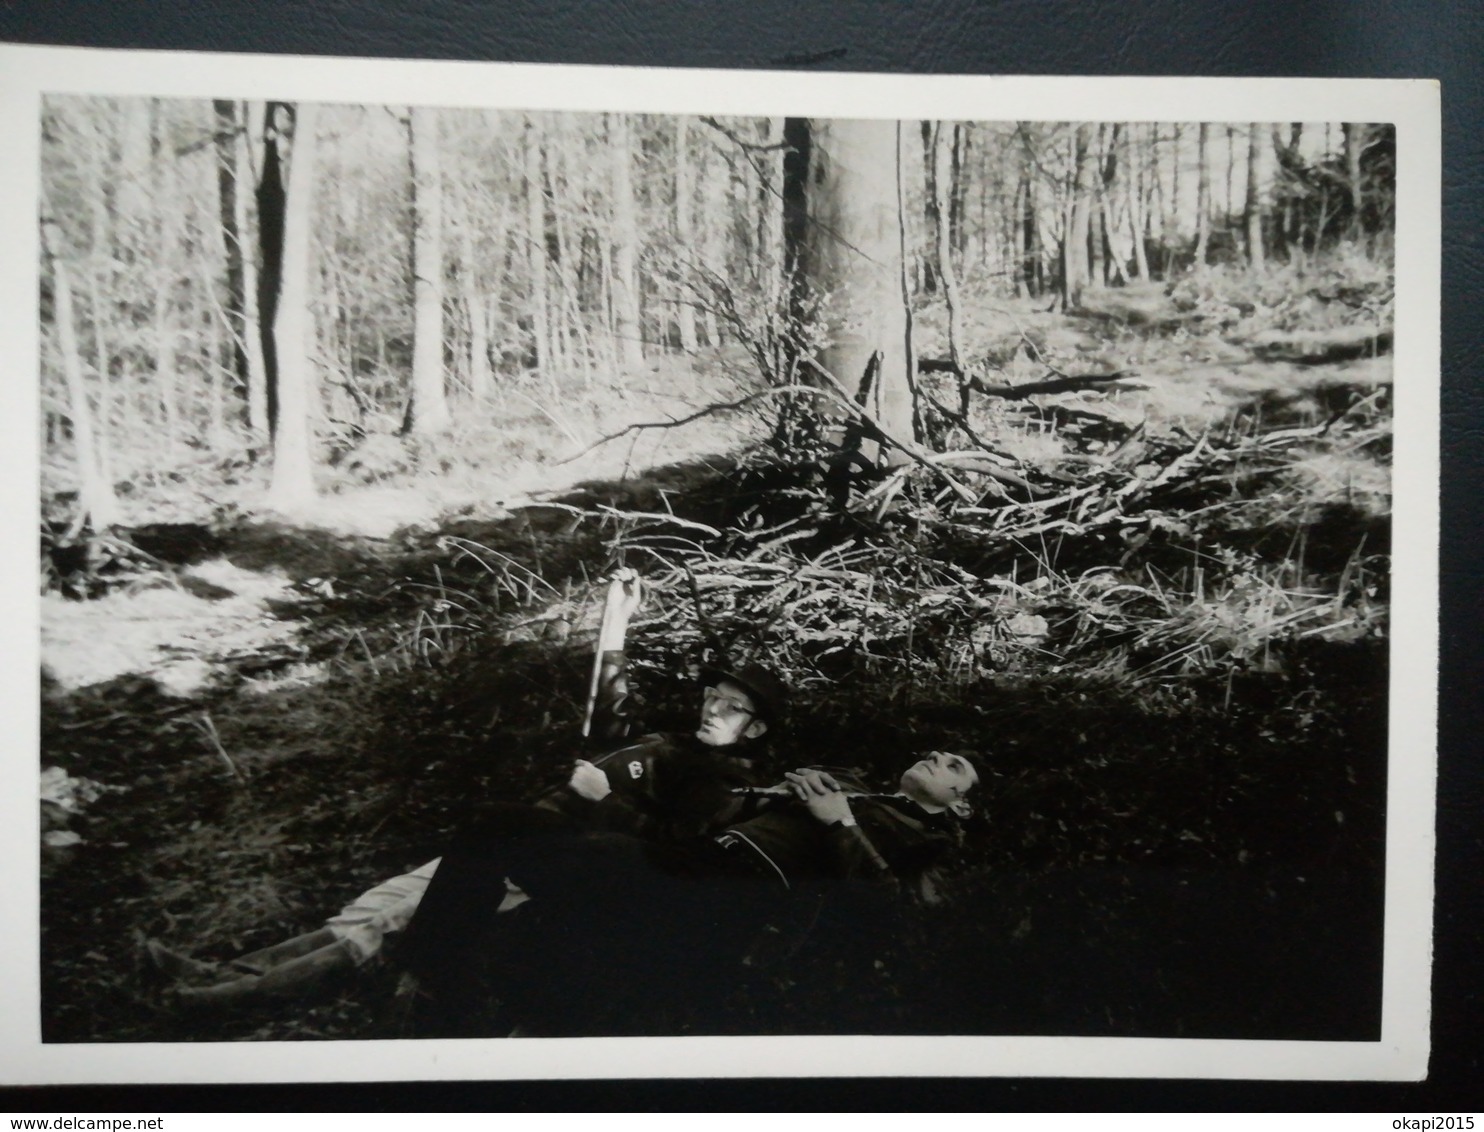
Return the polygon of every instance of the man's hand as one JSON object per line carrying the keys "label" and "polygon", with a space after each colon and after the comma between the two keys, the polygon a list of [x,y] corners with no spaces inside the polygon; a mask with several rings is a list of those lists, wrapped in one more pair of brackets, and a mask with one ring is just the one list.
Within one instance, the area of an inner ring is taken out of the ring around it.
{"label": "man's hand", "polygon": [[614,603],[616,616],[627,622],[641,607],[643,600],[642,580],[632,568],[621,567],[612,574],[608,599]]}
{"label": "man's hand", "polygon": [[568,784],[569,788],[583,798],[596,802],[601,801],[611,793],[611,786],[605,771],[586,760],[577,760]]}
{"label": "man's hand", "polygon": [[802,769],[785,775],[788,785],[816,819],[827,825],[838,823],[848,826],[856,825],[847,796],[840,786],[828,772],[812,769]]}

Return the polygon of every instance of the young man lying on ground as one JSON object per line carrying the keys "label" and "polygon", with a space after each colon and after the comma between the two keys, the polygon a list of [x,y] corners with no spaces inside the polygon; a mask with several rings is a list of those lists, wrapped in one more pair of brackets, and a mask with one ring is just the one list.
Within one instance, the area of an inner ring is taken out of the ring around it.
{"label": "young man lying on ground", "polygon": [[[703,673],[704,691],[697,730],[691,735],[654,732],[591,761],[578,759],[567,786],[532,805],[493,805],[479,825],[487,837],[508,841],[526,838],[544,839],[587,829],[614,831],[647,842],[675,841],[706,835],[735,819],[747,803],[739,792],[764,780],[762,738],[779,725],[786,710],[787,690],[770,674],[754,665],[734,669],[710,669]],[[181,982],[210,980],[212,985],[176,987],[182,1001],[199,1004],[250,1001],[265,995],[294,994],[329,973],[362,965],[380,952],[386,936],[406,928],[441,863],[438,858],[364,893],[320,928],[221,965],[196,962],[150,940],[149,949],[154,965]],[[610,587],[598,644],[599,661],[589,733],[611,742],[629,733],[624,647],[628,623],[642,603],[642,588],[635,572],[624,569]],[[492,912],[516,907],[524,894],[503,888],[494,898]]]}
{"label": "young man lying on ground", "polygon": [[[447,1036],[491,1034],[493,1003],[525,1022],[576,1034],[604,1009],[613,1018],[667,996],[669,1002],[693,1002],[736,979],[743,956],[768,920],[786,912],[790,898],[847,881],[897,888],[918,880],[961,843],[959,820],[969,814],[968,796],[980,775],[964,755],[935,752],[909,766],[892,794],[864,794],[844,772],[810,768],[788,774],[782,787],[745,793],[750,812],[714,836],[656,842],[596,830],[510,842],[475,827],[450,849],[409,930],[402,956],[433,1004],[424,1010],[427,1032]],[[511,883],[531,898],[510,916],[492,914]]]}

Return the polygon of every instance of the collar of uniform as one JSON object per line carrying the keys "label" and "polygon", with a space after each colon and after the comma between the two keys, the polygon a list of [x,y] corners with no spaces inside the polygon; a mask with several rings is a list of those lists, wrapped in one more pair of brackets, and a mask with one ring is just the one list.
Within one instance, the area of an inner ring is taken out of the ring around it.
{"label": "collar of uniform", "polygon": [[740,743],[723,746],[716,746],[703,743],[692,734],[684,734],[677,737],[685,747],[695,753],[709,755],[723,760],[739,769],[750,771],[760,765],[762,759],[749,753],[752,749],[749,745]]}

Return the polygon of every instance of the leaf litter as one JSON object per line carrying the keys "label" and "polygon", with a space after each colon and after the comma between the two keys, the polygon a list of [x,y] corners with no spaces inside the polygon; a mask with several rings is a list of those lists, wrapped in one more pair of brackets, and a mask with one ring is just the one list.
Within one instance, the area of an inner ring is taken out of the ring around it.
{"label": "leaf litter", "polygon": [[[922,466],[840,488],[827,465],[746,451],[527,500],[490,519],[469,515],[368,537],[299,531],[241,516],[220,529],[223,555],[159,572],[85,604],[45,596],[44,752],[58,770],[119,788],[81,814],[90,869],[59,865],[42,898],[46,1035],[57,1040],[394,1036],[391,966],[313,1000],[227,1018],[183,1018],[165,1009],[123,957],[129,930],[216,959],[311,928],[360,889],[436,855],[472,799],[522,797],[561,781],[595,624],[594,583],[613,564],[639,567],[652,596],[633,627],[631,657],[652,727],[685,727],[697,667],[720,652],[762,659],[789,678],[801,704],[781,758],[857,762],[880,776],[924,746],[964,746],[986,755],[989,779],[968,857],[943,883],[948,911],[917,913],[892,937],[870,933],[842,951],[816,923],[782,926],[783,963],[759,951],[721,1003],[590,1020],[595,1032],[983,1032],[1326,1037],[1368,1032],[1364,994],[1379,957],[1358,946],[1380,913],[1370,894],[1382,859],[1389,513],[1387,389],[1361,361],[1295,373],[1287,363],[1172,362],[1171,349],[1201,350],[1201,338],[1122,341],[1149,356],[1157,389],[986,406],[973,427],[1020,437],[1019,473],[1040,490],[1018,499],[971,469],[954,472],[977,496],[965,501]],[[1232,940],[1252,937],[1273,968],[1261,976]],[[119,626],[127,644],[98,647]]]}

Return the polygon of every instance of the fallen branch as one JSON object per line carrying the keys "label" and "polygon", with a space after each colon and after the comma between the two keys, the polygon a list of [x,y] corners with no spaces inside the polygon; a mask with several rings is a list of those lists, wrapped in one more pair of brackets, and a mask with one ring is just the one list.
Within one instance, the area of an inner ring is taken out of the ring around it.
{"label": "fallen branch", "polygon": [[761,143],[744,139],[733,130],[723,124],[714,117],[702,115],[699,119],[703,124],[720,133],[739,148],[749,152],[776,152],[788,150],[792,148],[787,142],[767,143]]}
{"label": "fallen branch", "polygon": [[198,725],[213,747],[215,751],[226,765],[238,784],[244,787],[248,784],[240,769],[224,748],[210,715],[203,712]]}
{"label": "fallen branch", "polygon": [[611,516],[622,519],[653,520],[702,532],[713,537],[720,537],[722,532],[709,525],[681,518],[671,513],[642,512],[625,510],[607,505],[600,505],[598,511]]}
{"label": "fallen branch", "polygon": [[939,476],[964,502],[975,503],[979,500],[971,490],[948,474],[933,460],[933,454],[923,452],[919,446],[914,443],[904,441],[889,434],[867,410],[858,405],[836,377],[821,366],[815,365],[814,370],[829,383],[829,388],[817,391],[827,394],[833,392],[836,400],[869,431],[873,438],[884,442],[896,448],[910,459]]}
{"label": "fallen branch", "polygon": [[791,393],[818,395],[823,391],[815,387],[803,385],[788,385],[757,391],[736,401],[709,405],[686,416],[665,421],[649,422],[634,422],[615,432],[604,435],[570,456],[553,462],[557,465],[572,462],[604,444],[641,430],[679,427],[713,414],[741,409],[768,398]]}
{"label": "fallen branch", "polygon": [[1091,427],[1119,437],[1125,437],[1139,426],[1111,412],[1102,412],[1076,405],[1054,402],[1044,404],[1031,404],[1016,406],[1017,410],[1032,414],[1036,419],[1081,429]]}
{"label": "fallen branch", "polygon": [[1364,326],[1352,326],[1329,331],[1285,332],[1271,331],[1239,344],[1245,346],[1261,361],[1284,361],[1303,366],[1314,366],[1373,357],[1390,353],[1393,346],[1393,332],[1388,329],[1375,330]]}
{"label": "fallen branch", "polygon": [[919,373],[946,373],[960,378],[964,377],[964,369],[956,362],[950,359],[922,357],[917,360],[917,368]]}
{"label": "fallen branch", "polygon": [[1020,385],[1002,384],[989,384],[976,375],[970,376],[967,381],[971,389],[984,395],[1011,400],[1022,400],[1034,395],[1082,391],[1126,390],[1144,388],[1140,385],[1118,383],[1134,375],[1129,371],[1119,370],[1108,374],[1060,375],[1047,380]]}
{"label": "fallen branch", "polygon": [[1013,457],[995,448],[975,431],[965,415],[942,404],[924,390],[918,391],[932,408],[962,430],[979,449],[995,458],[1008,463],[1016,463]]}
{"label": "fallen branch", "polygon": [[969,452],[951,452],[938,455],[934,462],[938,464],[951,463],[1006,484],[1020,488],[1033,499],[1044,496],[1047,491],[1023,477],[991,462],[979,453]]}
{"label": "fallen branch", "polygon": [[990,384],[977,374],[967,374],[963,368],[950,359],[936,358],[919,358],[917,368],[919,373],[948,373],[965,382],[970,389],[984,395],[1013,400],[1021,400],[1033,395],[1090,390],[1114,389],[1123,390],[1145,388],[1141,385],[1118,385],[1112,384],[1136,376],[1135,371],[1119,370],[1104,374],[1066,374],[1038,357],[1037,361],[1052,375],[1050,379],[1020,385],[1004,384]]}

